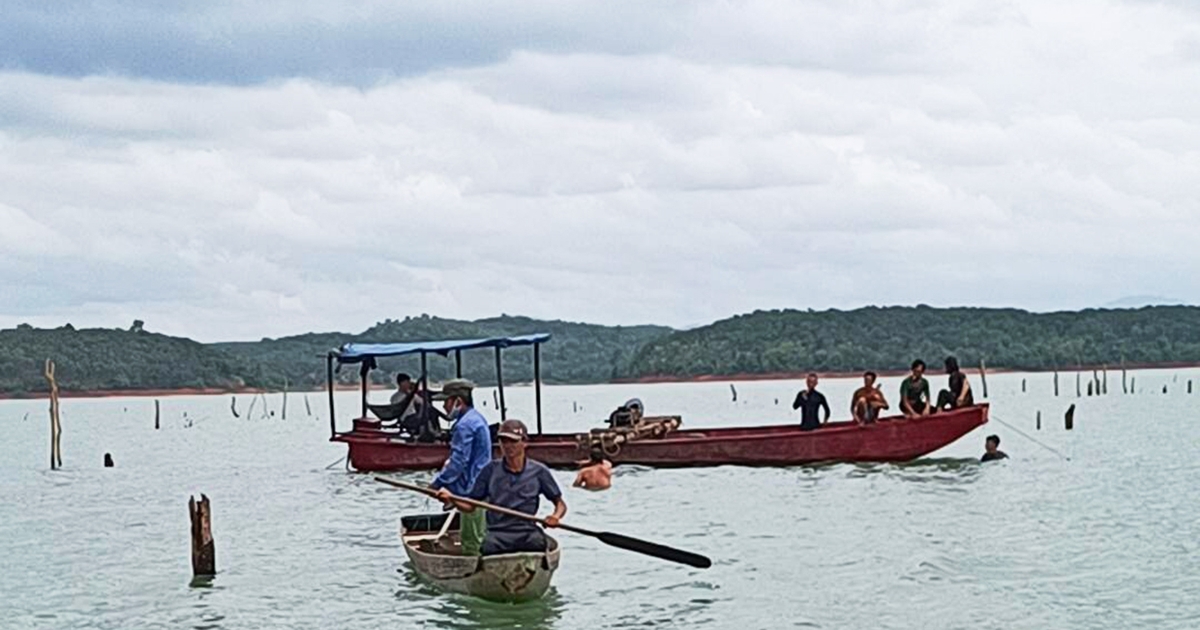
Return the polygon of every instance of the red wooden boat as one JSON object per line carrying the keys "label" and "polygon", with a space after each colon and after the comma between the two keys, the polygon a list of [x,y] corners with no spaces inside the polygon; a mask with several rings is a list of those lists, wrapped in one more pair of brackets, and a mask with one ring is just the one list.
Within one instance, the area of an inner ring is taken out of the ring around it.
{"label": "red wooden boat", "polygon": [[[621,444],[609,450],[607,455],[614,464],[636,464],[660,467],[688,467],[726,465],[785,466],[827,462],[891,462],[912,460],[942,448],[988,421],[988,405],[984,404],[913,419],[900,417],[882,418],[874,424],[860,425],[852,421],[832,422],[814,431],[801,431],[797,425],[674,430],[660,437],[649,437]],[[351,344],[329,354],[331,425],[331,440],[348,444],[350,464],[359,471],[421,470],[442,468],[450,453],[446,443],[420,443],[386,426],[386,422],[366,417],[368,409],[377,409],[366,403],[366,375],[374,364],[373,357],[420,353],[422,358],[422,381],[426,380],[425,353],[434,352],[445,355],[454,350],[461,376],[461,349],[493,347],[498,358],[501,348],[517,345],[533,345],[538,434],[530,436],[529,456],[552,467],[572,468],[588,457],[591,441],[589,433],[567,434],[545,434],[541,433],[539,345],[549,339],[549,334],[518,337],[405,344],[370,345]],[[363,363],[363,417],[355,421],[352,431],[337,433],[333,419],[332,375],[334,363]],[[501,406],[503,410],[503,381],[499,377]],[[432,408],[427,399],[425,409]]]}

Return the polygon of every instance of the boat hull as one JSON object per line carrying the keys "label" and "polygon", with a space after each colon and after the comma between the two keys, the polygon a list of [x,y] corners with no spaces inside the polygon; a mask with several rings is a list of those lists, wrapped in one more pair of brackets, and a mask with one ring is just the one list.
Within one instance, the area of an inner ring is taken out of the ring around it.
{"label": "boat hull", "polygon": [[[683,430],[675,431],[662,438],[647,439],[623,445],[608,457],[615,464],[634,464],[657,467],[697,467],[727,465],[762,466],[786,466],[828,462],[895,462],[912,460],[944,447],[988,421],[989,405],[982,405],[911,419],[900,417],[884,418],[874,424],[860,425],[850,421],[830,423],[815,431],[802,431],[795,425]],[[420,470],[441,469],[450,454],[446,444],[411,444],[382,431],[352,431],[331,438],[348,444],[350,464],[359,471]],[[573,468],[588,455],[587,433],[575,434],[547,434],[532,436],[527,452],[531,458],[557,468]]]}
{"label": "boat hull", "polygon": [[[498,602],[522,602],[541,598],[549,589],[553,575],[559,564],[561,549],[558,541],[547,535],[549,550],[543,553],[518,553],[489,556],[463,556],[456,553],[432,553],[427,548],[433,546],[429,532],[415,532],[402,530],[402,541],[413,569],[420,578],[446,591]],[[449,549],[457,549],[457,532],[450,532],[441,540],[451,542]]]}

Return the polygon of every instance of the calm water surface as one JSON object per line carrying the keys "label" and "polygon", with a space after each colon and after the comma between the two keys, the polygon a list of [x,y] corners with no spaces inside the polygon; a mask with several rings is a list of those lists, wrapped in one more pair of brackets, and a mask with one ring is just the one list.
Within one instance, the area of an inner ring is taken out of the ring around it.
{"label": "calm water surface", "polygon": [[[439,592],[413,579],[395,533],[399,514],[434,509],[426,499],[387,488],[336,464],[345,447],[328,443],[328,415],[322,394],[309,394],[313,415],[306,415],[303,395],[289,396],[289,418],[281,420],[279,395],[266,398],[274,417],[247,416],[248,396],[239,397],[240,420],[229,414],[229,397],[163,398],[163,429],[154,431],[152,399],[63,400],[65,469],[49,472],[46,402],[0,401],[0,559],[0,628],[730,628],[1200,628],[1200,463],[1200,371],[1138,371],[1136,395],[1121,396],[1119,375],[1109,374],[1109,396],[1074,398],[1074,375],[1062,374],[1062,397],[1054,398],[1050,374],[990,376],[993,417],[1009,422],[1073,458],[1067,462],[995,422],[919,462],[902,465],[837,465],[783,469],[714,468],[689,470],[620,469],[611,492],[595,494],[568,489],[569,523],[642,536],[709,555],[716,564],[705,572],[613,549],[587,538],[561,532],[563,564],[545,601],[519,606],[496,605]],[[732,403],[728,383],[546,387],[546,428],[573,431],[591,427],[628,396],[641,396],[651,413],[681,413],[690,427],[796,422],[790,407],[798,382],[737,383],[739,400]],[[202,492],[212,499],[219,574],[209,587],[190,587],[188,496]],[[977,465],[986,433],[999,433],[1011,461]],[[855,380],[828,380],[822,386],[842,418]],[[531,418],[532,390],[506,389],[512,415]],[[1063,431],[1062,414],[1072,401],[1078,405],[1076,430]],[[344,413],[357,408],[355,394],[338,395]],[[117,467],[102,468],[103,453],[112,452]],[[893,400],[900,379],[883,379]],[[1043,411],[1043,429],[1033,430],[1036,411]],[[1186,380],[1196,380],[1197,395],[1186,394]],[[557,472],[564,488],[573,477]],[[401,477],[427,481],[428,473]]]}

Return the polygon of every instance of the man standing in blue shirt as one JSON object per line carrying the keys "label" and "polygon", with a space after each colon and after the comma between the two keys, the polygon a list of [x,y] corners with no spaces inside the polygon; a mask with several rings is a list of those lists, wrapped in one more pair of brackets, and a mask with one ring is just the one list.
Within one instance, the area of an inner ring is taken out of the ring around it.
{"label": "man standing in blue shirt", "polygon": [[[441,391],[433,395],[433,400],[444,401],[444,411],[453,422],[449,460],[430,485],[433,490],[444,489],[456,495],[465,495],[470,491],[480,473],[492,460],[492,445],[487,420],[473,406],[473,383],[465,379],[454,379],[445,383]],[[479,555],[486,532],[486,524],[483,512],[462,512],[460,519],[463,555]]]}
{"label": "man standing in blue shirt", "polygon": [[[470,492],[463,496],[536,516],[539,505],[539,497],[543,496],[554,504],[554,512],[544,519],[547,526],[556,527],[567,510],[561,491],[549,469],[543,464],[525,457],[528,434],[525,425],[520,420],[510,419],[502,423],[498,433],[504,458],[493,461],[483,469]],[[488,512],[486,537],[481,550],[483,556],[521,552],[543,552],[547,550],[547,541],[544,533],[534,522],[495,512]],[[459,503],[459,510],[467,514],[481,512],[470,505]],[[437,493],[444,502],[451,502],[450,494],[446,489]]]}

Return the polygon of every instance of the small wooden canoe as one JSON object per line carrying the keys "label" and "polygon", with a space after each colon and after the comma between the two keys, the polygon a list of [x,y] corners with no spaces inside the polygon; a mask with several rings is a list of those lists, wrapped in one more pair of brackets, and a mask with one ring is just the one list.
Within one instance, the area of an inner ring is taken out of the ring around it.
{"label": "small wooden canoe", "polygon": [[446,591],[468,595],[499,602],[519,602],[537,599],[543,596],[550,586],[552,576],[558,567],[561,551],[558,541],[547,535],[549,551],[541,553],[518,553],[487,556],[465,556],[461,554],[458,515],[454,512],[453,521],[442,531],[449,513],[406,516],[401,518],[401,539],[414,571],[423,579]]}

